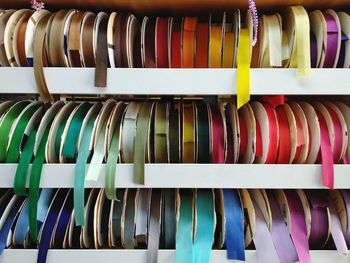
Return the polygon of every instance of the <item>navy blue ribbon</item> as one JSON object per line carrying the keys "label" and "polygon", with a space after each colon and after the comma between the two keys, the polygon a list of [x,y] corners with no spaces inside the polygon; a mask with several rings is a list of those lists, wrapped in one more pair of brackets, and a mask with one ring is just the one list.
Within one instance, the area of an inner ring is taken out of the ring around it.
{"label": "navy blue ribbon", "polygon": [[68,191],[68,189],[59,189],[56,194],[53,200],[42,229],[40,241],[39,246],[39,250],[37,259],[37,263],[45,263],[46,261],[48,250],[50,246],[50,242],[52,237],[53,231],[63,205],[66,199]]}

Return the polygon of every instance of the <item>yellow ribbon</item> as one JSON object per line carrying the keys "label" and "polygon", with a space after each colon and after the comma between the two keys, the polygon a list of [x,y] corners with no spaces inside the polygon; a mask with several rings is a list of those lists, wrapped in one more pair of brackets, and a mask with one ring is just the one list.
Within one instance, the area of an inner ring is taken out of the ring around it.
{"label": "yellow ribbon", "polygon": [[237,95],[237,105],[238,109],[250,100],[250,45],[251,47],[249,30],[245,28],[241,28],[239,35],[238,45],[237,64],[237,79],[236,83]]}

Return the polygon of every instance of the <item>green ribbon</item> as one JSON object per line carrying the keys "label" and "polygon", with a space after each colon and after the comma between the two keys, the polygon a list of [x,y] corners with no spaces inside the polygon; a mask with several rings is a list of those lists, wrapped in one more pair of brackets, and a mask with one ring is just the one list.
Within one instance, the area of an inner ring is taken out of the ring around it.
{"label": "green ribbon", "polygon": [[144,184],[144,169],[145,163],[146,145],[149,134],[149,123],[153,106],[153,103],[146,102],[142,104],[140,111],[138,115],[136,127],[136,132],[134,148],[134,182],[137,184]]}
{"label": "green ribbon", "polygon": [[193,197],[192,190],[181,190],[180,199],[180,204],[177,229],[176,242],[176,263],[194,263],[193,244],[192,236],[193,232]]}
{"label": "green ribbon", "polygon": [[32,159],[33,153],[36,137],[37,132],[34,128],[30,133],[23,150],[20,156],[20,158],[16,171],[14,179],[14,193],[17,195],[21,196],[25,196],[27,195],[26,188],[26,181],[28,172],[28,168]]}
{"label": "green ribbon", "polygon": [[7,144],[8,146],[9,135],[13,124],[21,112],[30,102],[28,101],[22,101],[17,103],[13,106],[10,109],[3,118],[1,123],[0,126],[0,162],[4,162],[6,160]]}
{"label": "green ribbon", "polygon": [[34,103],[28,107],[22,115],[18,121],[13,133],[12,138],[9,145],[6,158],[6,163],[17,163],[20,155],[20,144],[22,140],[24,132],[32,116],[36,111],[43,104],[39,103]]}
{"label": "green ribbon", "polygon": [[55,151],[58,155],[60,151],[60,149],[62,137],[69,115],[66,115],[62,120],[57,130],[55,141]]}
{"label": "green ribbon", "polygon": [[80,131],[82,126],[83,120],[91,106],[88,102],[83,102],[85,103],[81,104],[75,113],[73,117],[69,126],[65,142],[63,148],[62,154],[64,157],[74,159],[78,140]]}
{"label": "green ribbon", "polygon": [[117,200],[116,189],[115,185],[116,173],[116,165],[118,162],[119,153],[120,149],[120,131],[123,115],[125,108],[126,108],[124,103],[121,107],[123,107],[121,111],[120,110],[120,115],[116,117],[118,119],[117,120],[113,133],[111,144],[109,148],[109,152],[106,165],[105,185],[105,189],[106,197],[112,200]]}
{"label": "green ribbon", "polygon": [[214,235],[214,201],[213,194],[212,190],[204,189],[198,189],[196,199],[196,228],[194,240],[194,263],[209,263],[213,243]]}
{"label": "green ribbon", "polygon": [[28,198],[29,212],[29,231],[33,242],[37,243],[38,239],[37,223],[37,208],[40,189],[39,191],[42,169],[45,158],[45,148],[50,128],[52,122],[50,122],[46,128],[42,138],[39,145],[37,152],[34,159],[31,171],[29,185],[29,194]]}
{"label": "green ribbon", "polygon": [[77,226],[85,225],[84,210],[84,199],[85,201],[84,192],[84,186],[86,171],[86,166],[88,158],[91,152],[89,148],[94,126],[95,121],[99,113],[100,105],[98,109],[93,113],[88,122],[83,133],[82,139],[78,153],[77,161],[76,163],[74,177],[74,213],[75,221]]}

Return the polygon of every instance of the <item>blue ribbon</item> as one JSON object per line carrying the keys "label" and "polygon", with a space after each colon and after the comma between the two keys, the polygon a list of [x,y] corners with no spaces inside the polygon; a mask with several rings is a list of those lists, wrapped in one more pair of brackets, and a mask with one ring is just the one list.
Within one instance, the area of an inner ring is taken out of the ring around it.
{"label": "blue ribbon", "polygon": [[8,235],[9,235],[9,232],[15,220],[16,215],[17,215],[20,208],[23,203],[24,199],[23,197],[14,197],[18,199],[16,200],[8,215],[3,226],[0,231],[0,254],[2,254],[3,250],[6,248]]}
{"label": "blue ribbon", "polygon": [[197,228],[194,240],[194,263],[209,263],[210,259],[214,236],[214,201],[213,194],[212,190],[204,189],[198,189],[196,199],[196,224]]}
{"label": "blue ribbon", "polygon": [[42,230],[41,235],[37,260],[37,263],[45,263],[46,261],[48,250],[50,246],[50,242],[52,237],[53,231],[60,213],[60,211],[66,199],[68,190],[66,189],[59,189],[56,194],[49,210],[44,224]]}
{"label": "blue ribbon", "polygon": [[224,204],[226,223],[225,227],[226,231],[225,238],[226,242],[227,254],[228,259],[235,260],[245,260],[245,250],[244,227],[244,221],[241,203],[241,201],[237,190],[229,189],[223,189],[224,199]]}
{"label": "blue ribbon", "polygon": [[176,240],[176,263],[194,263],[192,232],[193,234],[193,197],[192,190],[181,190],[180,199],[179,219],[178,222]]}

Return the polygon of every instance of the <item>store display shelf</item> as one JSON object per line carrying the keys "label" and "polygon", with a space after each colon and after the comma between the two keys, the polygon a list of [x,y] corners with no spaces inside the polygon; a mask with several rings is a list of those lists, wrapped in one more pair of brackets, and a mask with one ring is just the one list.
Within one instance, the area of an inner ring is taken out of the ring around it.
{"label": "store display shelf", "polygon": [[[236,95],[236,69],[140,69],[118,68],[108,69],[108,78],[107,87],[103,88],[94,87],[94,68],[45,68],[45,74],[49,91],[53,94],[65,94],[76,95],[91,94],[132,95]],[[274,95],[278,94],[291,95],[350,95],[350,69],[313,69],[309,76],[298,78],[295,69],[251,69],[251,95]],[[0,78],[2,82],[0,86],[0,94],[38,94],[35,82],[33,68],[0,68]]]}
{"label": "store display shelf", "polygon": [[[110,263],[118,261],[117,259],[123,259],[123,262],[128,262],[139,263],[146,262],[147,256],[147,250],[110,250],[81,249],[77,250],[73,249],[61,250],[52,249],[54,250],[49,250],[47,258],[47,263],[62,263],[60,262],[71,263],[81,262],[88,263],[99,262]],[[38,251],[33,249],[6,249],[0,256],[0,261],[4,263],[22,262],[25,258],[25,262],[31,263],[36,261]],[[314,251],[310,251],[311,258],[311,262],[324,263],[332,262],[343,263],[350,261],[350,255],[346,256],[340,255],[337,251],[321,250],[316,250]],[[238,262],[242,261],[237,261],[227,260],[225,250],[213,250],[211,254],[211,263]],[[175,263],[175,250],[159,250],[158,261],[159,262]],[[246,253],[246,263],[255,263],[259,262],[258,260],[256,251],[248,250]]]}
{"label": "store display shelf", "polygon": [[[321,183],[322,165],[303,165],[293,164],[289,165],[239,164],[145,164],[145,185],[140,185],[133,183],[133,164],[118,164],[116,172],[116,187],[124,188],[137,188],[141,187],[160,188],[239,188],[304,189],[319,189],[323,188]],[[44,164],[42,172],[41,183],[41,187],[46,188],[72,188],[74,185],[74,176],[75,164]],[[350,165],[335,165],[335,188],[340,188],[345,189],[350,188]],[[16,171],[17,164],[0,164],[1,177],[0,184],[1,188],[13,187],[14,176]],[[103,164],[99,175],[97,181],[85,181],[85,188],[97,188],[104,187],[105,175],[105,165]]]}

